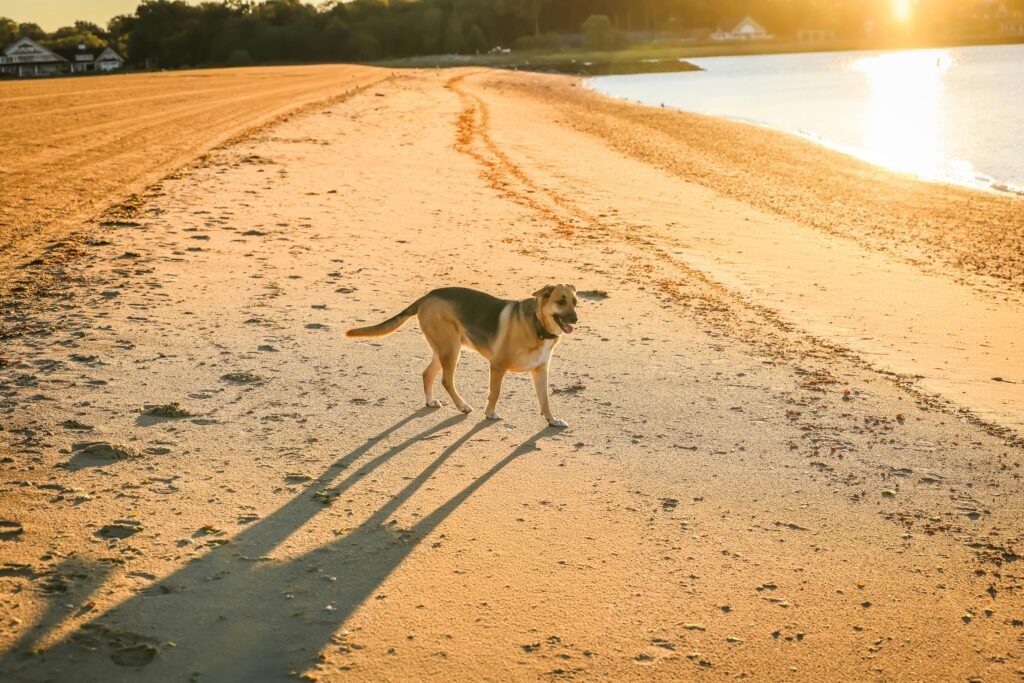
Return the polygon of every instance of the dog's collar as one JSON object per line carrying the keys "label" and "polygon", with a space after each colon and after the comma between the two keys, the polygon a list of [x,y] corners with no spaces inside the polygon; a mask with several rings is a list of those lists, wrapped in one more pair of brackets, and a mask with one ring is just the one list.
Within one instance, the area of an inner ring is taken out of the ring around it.
{"label": "dog's collar", "polygon": [[550,333],[543,325],[538,317],[534,316],[535,328],[539,339],[544,340],[551,340],[557,338],[558,335]]}

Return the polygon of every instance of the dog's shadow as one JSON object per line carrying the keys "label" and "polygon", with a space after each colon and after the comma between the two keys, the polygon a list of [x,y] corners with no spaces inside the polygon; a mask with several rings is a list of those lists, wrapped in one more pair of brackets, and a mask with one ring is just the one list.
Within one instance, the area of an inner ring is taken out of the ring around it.
{"label": "dog's shadow", "polygon": [[[61,676],[74,669],[74,681],[110,681],[123,677],[131,666],[158,680],[247,681],[286,678],[289,672],[307,670],[341,625],[450,514],[513,461],[534,450],[537,440],[559,432],[548,427],[519,444],[468,485],[409,528],[397,530],[385,524],[390,516],[418,492],[457,451],[494,423],[483,419],[453,441],[424,469],[353,531],[294,559],[277,562],[265,556],[358,481],[411,446],[467,420],[463,415],[445,419],[390,447],[364,463],[357,462],[381,442],[415,420],[435,412],[423,409],[396,423],[332,464],[318,479],[271,515],[249,526],[237,536],[143,592],[79,627],[47,651],[27,657],[25,643],[0,659],[0,674],[14,677]],[[351,467],[350,473],[339,482],[333,481]]]}

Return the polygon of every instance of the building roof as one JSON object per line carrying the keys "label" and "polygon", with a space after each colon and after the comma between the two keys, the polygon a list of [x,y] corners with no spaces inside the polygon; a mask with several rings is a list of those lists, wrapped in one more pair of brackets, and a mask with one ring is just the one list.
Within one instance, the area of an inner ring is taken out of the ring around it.
{"label": "building roof", "polygon": [[69,61],[73,62],[80,61],[85,61],[79,58],[88,58],[88,61],[94,61],[99,55],[104,48],[88,48],[83,45],[80,45],[75,48],[56,49],[54,52]]}
{"label": "building roof", "polygon": [[127,61],[121,55],[110,46],[105,46],[96,58],[96,61],[107,61],[109,60],[123,62]]}
{"label": "building roof", "polygon": [[33,61],[37,63],[62,62],[67,60],[63,57],[50,49],[45,47],[28,37],[21,37],[8,45],[2,50],[3,54],[10,58],[23,54],[35,54],[48,60],[46,61]]}
{"label": "building roof", "polygon": [[736,33],[745,25],[750,25],[757,29],[760,32],[767,33],[765,27],[748,15],[744,17],[734,24],[731,32]]}

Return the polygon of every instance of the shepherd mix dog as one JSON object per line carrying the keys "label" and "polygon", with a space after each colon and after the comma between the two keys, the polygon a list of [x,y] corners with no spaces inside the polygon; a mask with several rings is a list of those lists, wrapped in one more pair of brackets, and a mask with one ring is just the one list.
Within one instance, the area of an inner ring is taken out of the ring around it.
{"label": "shepherd mix dog", "polygon": [[553,416],[549,404],[547,386],[549,361],[562,333],[572,334],[578,321],[576,289],[572,284],[546,285],[530,298],[517,301],[501,299],[473,289],[452,287],[433,290],[413,303],[399,314],[379,324],[347,331],[347,337],[378,337],[392,333],[413,316],[417,316],[421,330],[433,352],[433,358],[422,374],[425,400],[428,407],[437,407],[441,404],[432,397],[434,381],[439,371],[443,371],[441,383],[459,410],[468,414],[472,409],[456,391],[455,372],[463,346],[478,352],[490,362],[490,386],[485,416],[490,419],[502,419],[495,409],[506,372],[530,372],[543,416],[551,426],[566,427],[567,423]]}

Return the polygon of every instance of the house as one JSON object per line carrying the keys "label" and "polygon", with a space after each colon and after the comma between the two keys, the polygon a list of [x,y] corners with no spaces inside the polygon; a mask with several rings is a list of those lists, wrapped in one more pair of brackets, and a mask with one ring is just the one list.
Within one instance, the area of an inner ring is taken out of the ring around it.
{"label": "house", "polygon": [[77,48],[69,50],[57,50],[57,53],[68,61],[71,73],[106,72],[117,70],[124,66],[125,60],[115,51],[111,47],[95,48],[89,48],[80,44]]}
{"label": "house", "polygon": [[72,50],[52,50],[41,45],[30,38],[21,37],[0,51],[0,75],[12,75],[16,77],[45,76],[69,73],[108,72],[123,68],[125,64],[125,59],[110,47],[89,49],[83,44]]}
{"label": "house", "polygon": [[723,22],[722,25],[728,26],[732,25],[734,27],[729,31],[722,30],[721,25],[710,35],[710,39],[716,41],[734,41],[765,40],[774,39],[773,35],[767,33],[765,28],[751,17],[746,16],[734,24],[731,22]]}
{"label": "house", "polygon": [[126,60],[108,45],[100,53],[96,58],[95,63],[95,71],[102,72],[109,72],[121,69],[126,65]]}
{"label": "house", "polygon": [[836,31],[833,29],[802,29],[797,31],[796,35],[798,42],[809,43],[820,43],[831,42],[836,39]]}
{"label": "house", "polygon": [[0,73],[18,76],[38,76],[53,75],[66,72],[69,65],[66,59],[45,47],[26,37],[22,37],[5,47],[0,54]]}

